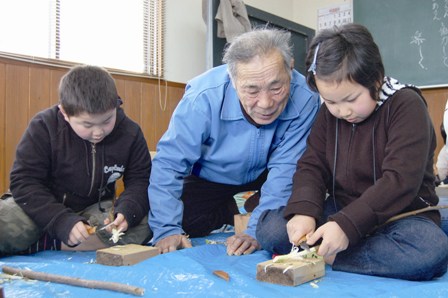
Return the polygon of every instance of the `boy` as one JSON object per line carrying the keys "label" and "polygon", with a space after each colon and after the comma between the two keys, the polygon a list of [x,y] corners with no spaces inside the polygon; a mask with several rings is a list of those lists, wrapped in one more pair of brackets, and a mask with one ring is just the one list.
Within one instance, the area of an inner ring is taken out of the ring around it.
{"label": "boy", "polygon": [[[5,194],[0,202],[0,255],[19,253],[31,253],[45,249],[66,250],[94,250],[112,245],[115,243],[110,241],[112,229],[125,233],[119,243],[147,243],[152,235],[146,218],[149,208],[147,190],[151,166],[151,161],[145,138],[139,126],[126,116],[120,106],[121,102],[112,76],[104,69],[94,66],[75,66],[61,79],[59,90],[60,104],[43,111],[34,116],[17,147],[15,160],[10,175],[10,194]],[[122,176],[126,190],[115,200],[115,182]],[[109,224],[105,229],[99,230],[103,224]]]}

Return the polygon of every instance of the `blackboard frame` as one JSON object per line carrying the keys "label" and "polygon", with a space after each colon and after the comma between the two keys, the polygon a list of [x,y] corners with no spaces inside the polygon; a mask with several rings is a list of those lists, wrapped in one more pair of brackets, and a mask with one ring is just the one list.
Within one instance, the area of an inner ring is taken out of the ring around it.
{"label": "blackboard frame", "polygon": [[[251,24],[259,26],[268,24],[268,26],[285,29],[291,32],[294,46],[295,69],[299,71],[300,73],[305,74],[305,57],[311,41],[315,34],[315,30],[311,28],[304,26],[248,5],[246,5],[246,8]],[[212,67],[217,66],[222,64],[222,59],[223,51],[226,45],[226,39],[217,37],[217,24],[216,20],[213,20],[212,30],[213,34],[212,41]],[[212,0],[212,15],[215,16],[219,5],[219,0]]]}

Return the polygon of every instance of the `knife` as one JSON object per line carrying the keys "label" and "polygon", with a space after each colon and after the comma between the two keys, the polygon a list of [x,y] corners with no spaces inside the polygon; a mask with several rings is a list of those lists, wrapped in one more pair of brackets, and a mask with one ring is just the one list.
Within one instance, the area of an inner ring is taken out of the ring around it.
{"label": "knife", "polygon": [[306,242],[307,240],[306,235],[299,239],[299,240],[297,245],[302,249],[308,251],[310,250],[310,248],[308,244]]}

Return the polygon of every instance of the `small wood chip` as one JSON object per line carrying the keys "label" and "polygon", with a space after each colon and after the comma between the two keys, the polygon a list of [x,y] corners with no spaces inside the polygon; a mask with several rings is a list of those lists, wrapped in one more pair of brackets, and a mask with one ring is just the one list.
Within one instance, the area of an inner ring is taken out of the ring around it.
{"label": "small wood chip", "polygon": [[96,233],[96,226],[94,226],[86,225],[86,228],[90,236],[91,235]]}
{"label": "small wood chip", "polygon": [[220,270],[216,270],[212,272],[214,273],[212,274],[214,274],[219,277],[227,281],[231,280],[230,279],[230,277],[228,273]]}

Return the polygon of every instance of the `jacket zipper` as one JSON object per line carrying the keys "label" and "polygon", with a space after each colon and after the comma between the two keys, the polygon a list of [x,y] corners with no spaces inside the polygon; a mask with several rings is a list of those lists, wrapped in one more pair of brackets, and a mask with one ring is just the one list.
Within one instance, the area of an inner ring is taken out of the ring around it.
{"label": "jacket zipper", "polygon": [[[352,173],[351,168],[352,159],[350,157],[352,156],[351,149],[352,151],[353,140],[356,128],[356,124],[352,124],[351,132],[350,136],[348,152],[347,164],[346,173],[346,179],[350,181],[354,181],[351,179],[349,179],[349,174]],[[350,193],[351,193],[353,188],[351,186]]]}
{"label": "jacket zipper", "polygon": [[92,161],[92,173],[91,184],[88,196],[90,196],[93,189],[94,184],[95,180],[96,171],[96,144],[91,144],[92,150],[91,149]]}

